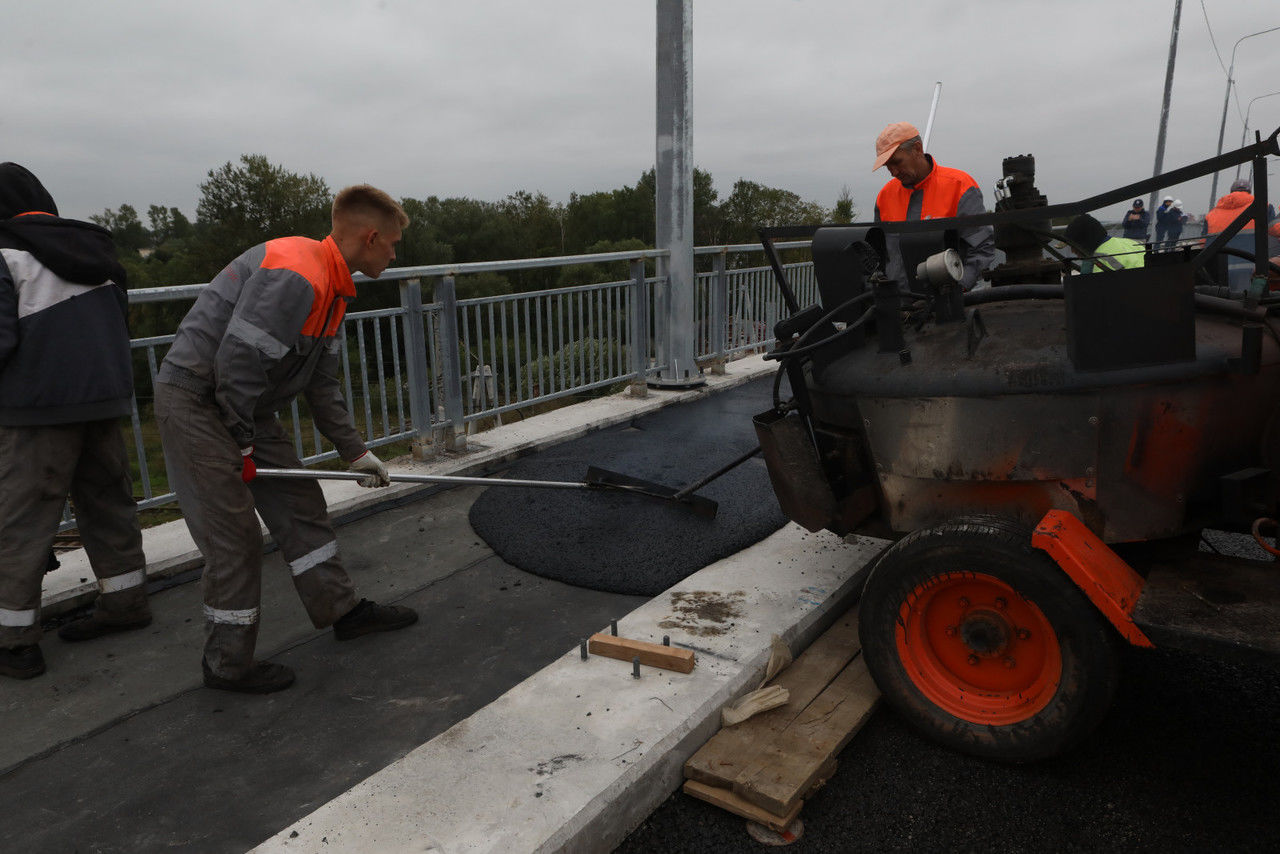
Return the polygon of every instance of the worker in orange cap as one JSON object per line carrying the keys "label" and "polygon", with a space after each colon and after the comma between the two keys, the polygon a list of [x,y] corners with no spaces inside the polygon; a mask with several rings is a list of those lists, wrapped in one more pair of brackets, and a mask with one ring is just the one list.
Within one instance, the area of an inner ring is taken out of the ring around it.
{"label": "worker in orange cap", "polygon": [[[888,125],[877,137],[874,171],[885,165],[893,178],[878,193],[875,209],[875,220],[884,222],[913,221],[980,214],[985,212],[981,190],[970,175],[960,170],[938,165],[932,156],[924,152],[919,132],[911,123],[896,122]],[[981,275],[994,261],[994,231],[989,225],[959,230],[961,256],[964,262],[963,286],[966,291],[973,288]],[[905,285],[906,279],[896,235],[890,234],[885,236],[889,255],[885,271],[889,277]]]}

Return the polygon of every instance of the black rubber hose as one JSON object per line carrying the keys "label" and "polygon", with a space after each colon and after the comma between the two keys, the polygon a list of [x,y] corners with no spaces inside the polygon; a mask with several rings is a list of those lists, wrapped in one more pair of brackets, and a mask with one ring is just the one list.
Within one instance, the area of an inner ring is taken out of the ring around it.
{"label": "black rubber hose", "polygon": [[[1256,262],[1256,255],[1238,248],[1229,246],[1224,246],[1218,250],[1219,253],[1229,255],[1253,262]],[[1275,273],[1280,274],[1280,266],[1268,259],[1265,264]]]}
{"label": "black rubber hose", "polygon": [[871,299],[875,296],[871,291],[867,291],[846,301],[822,316],[797,338],[793,346],[785,351],[775,351],[764,356],[765,360],[781,360],[806,353],[832,342],[860,326],[871,312],[870,309],[856,321],[848,325],[843,329],[825,339],[807,347],[801,346],[810,335],[837,314],[860,303]]}
{"label": "black rubber hose", "polygon": [[[804,346],[798,346],[799,339],[796,346],[784,351],[775,351],[764,355],[764,360],[777,360],[781,361],[810,353],[828,345],[862,326],[874,313],[874,307],[870,307],[856,320],[849,324],[843,329],[817,342]],[[846,303],[839,308],[844,308],[850,303]]]}
{"label": "black rubber hose", "polygon": [[[1064,294],[1064,285],[1009,285],[989,288],[978,291],[971,291],[965,295],[965,305],[975,305],[1025,299],[1062,299]],[[1236,300],[1200,293],[1196,293],[1194,297],[1197,310],[1238,319],[1260,321],[1266,316],[1266,309],[1262,307],[1248,309]]]}
{"label": "black rubber hose", "polygon": [[1026,284],[1028,285],[1001,285],[967,292],[964,296],[965,306],[1024,299],[1063,299],[1064,289],[1063,285]]}

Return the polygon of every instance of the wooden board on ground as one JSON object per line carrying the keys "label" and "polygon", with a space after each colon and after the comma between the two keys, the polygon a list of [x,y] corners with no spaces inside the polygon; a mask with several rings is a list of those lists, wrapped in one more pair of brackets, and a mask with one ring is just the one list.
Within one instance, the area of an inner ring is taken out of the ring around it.
{"label": "wooden board on ground", "polygon": [[741,723],[722,729],[686,762],[684,772],[686,778],[729,789],[763,743],[768,743],[776,733],[783,731],[831,682],[859,652],[856,613],[851,611],[839,619],[772,680],[771,684],[786,688],[790,693],[788,704],[759,714]]}
{"label": "wooden board on ground", "polygon": [[860,655],[783,731],[761,749],[736,778],[732,787],[735,794],[776,814],[785,814],[831,775],[823,770],[849,742],[869,717],[880,696]]}
{"label": "wooden board on ground", "polygon": [[[721,730],[685,763],[685,792],[775,829],[788,825],[798,813],[804,799],[828,780],[836,768],[836,757],[868,719],[880,696],[860,655],[855,611],[851,611],[821,636],[770,683],[785,686],[793,693],[787,704]],[[760,811],[769,821],[745,813],[749,807]]]}
{"label": "wooden board on ground", "polygon": [[784,832],[799,813],[804,801],[798,802],[789,814],[782,816],[776,816],[742,799],[728,790],[691,780],[687,780],[682,787],[685,793],[722,808],[736,815],[758,823],[780,833]]}
{"label": "wooden board on ground", "polygon": [[695,655],[692,650],[656,644],[650,642],[628,639],[601,633],[591,635],[588,645],[589,653],[622,660],[630,662],[637,657],[641,664],[686,673],[691,672],[695,665]]}

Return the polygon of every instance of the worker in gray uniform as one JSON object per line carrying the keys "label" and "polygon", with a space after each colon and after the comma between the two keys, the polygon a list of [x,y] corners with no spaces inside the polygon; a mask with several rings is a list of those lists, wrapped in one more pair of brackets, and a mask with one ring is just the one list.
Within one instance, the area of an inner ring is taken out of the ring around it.
{"label": "worker in gray uniform", "polygon": [[100,590],[91,614],[61,626],[60,637],[74,641],[145,626],[152,620],[145,592],[145,559],[120,418],[131,414],[133,389],[125,271],[118,261],[110,233],[95,224],[60,218],[54,200],[34,174],[14,162],[0,164],[0,674],[24,680],[44,673],[40,616],[42,581],[68,494],[73,502],[79,533]]}
{"label": "worker in gray uniform", "polygon": [[275,414],[303,393],[316,426],[353,470],[367,473],[360,486],[386,486],[390,482],[385,466],[367,447],[355,427],[340,388],[340,354],[345,307],[355,296],[352,270],[376,279],[395,256],[395,245],[409,221],[400,205],[379,189],[362,184],[341,190],[332,204],[332,232],[322,241],[301,237],[278,238],[249,249],[229,264],[202,292],[182,322],[156,377],[155,409],[170,478],[189,529],[204,558],[203,590],[206,637],[203,659],[204,684],[212,688],[263,694],[289,687],[295,674],[283,664],[254,660],[259,614],[263,543],[255,506],[280,548],[309,617],[317,629],[333,625],[337,640],[407,627],[418,619],[413,609],[359,600],[342,565],[323,493],[315,480],[255,478],[256,466],[295,468],[301,466],[292,442]]}

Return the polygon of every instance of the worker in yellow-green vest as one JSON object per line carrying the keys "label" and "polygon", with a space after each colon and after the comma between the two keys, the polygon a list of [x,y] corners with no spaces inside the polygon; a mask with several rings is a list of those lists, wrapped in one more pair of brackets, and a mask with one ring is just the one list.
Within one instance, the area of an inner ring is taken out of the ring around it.
{"label": "worker in yellow-green vest", "polygon": [[1088,256],[1080,258],[1080,272],[1084,273],[1144,267],[1145,246],[1137,241],[1122,237],[1111,237],[1098,220],[1086,213],[1074,219],[1065,229],[1065,239]]}

